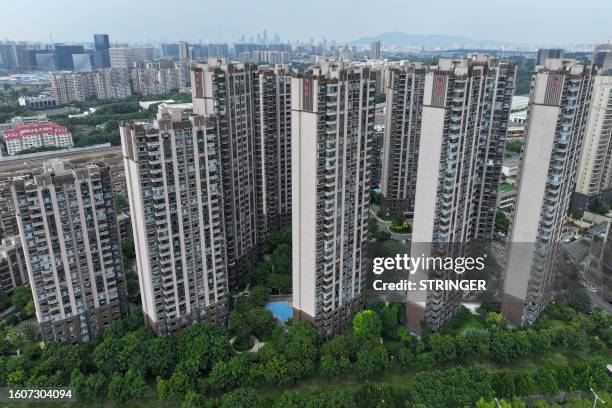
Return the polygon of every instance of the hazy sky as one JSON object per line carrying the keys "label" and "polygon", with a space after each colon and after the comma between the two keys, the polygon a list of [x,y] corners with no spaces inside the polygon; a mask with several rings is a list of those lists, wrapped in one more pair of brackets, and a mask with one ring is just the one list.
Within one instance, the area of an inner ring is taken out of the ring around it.
{"label": "hazy sky", "polygon": [[91,41],[92,32],[109,33],[111,41],[181,40],[198,41],[237,41],[240,35],[253,36],[265,28],[271,34],[278,33],[282,40],[334,39],[343,42],[388,31],[400,31],[412,34],[438,34],[457,35],[479,40],[497,40],[518,43],[544,44],[593,43],[612,39],[612,0],[459,0],[311,0],[305,1],[277,0],[0,0],[0,39],[48,41],[51,33],[54,41]]}

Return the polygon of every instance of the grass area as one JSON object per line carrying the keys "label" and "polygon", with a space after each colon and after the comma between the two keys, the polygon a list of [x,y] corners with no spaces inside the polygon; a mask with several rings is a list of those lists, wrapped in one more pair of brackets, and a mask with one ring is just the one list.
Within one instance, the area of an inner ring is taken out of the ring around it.
{"label": "grass area", "polygon": [[499,187],[500,192],[509,192],[515,190],[515,188],[512,184],[506,183],[501,183]]}

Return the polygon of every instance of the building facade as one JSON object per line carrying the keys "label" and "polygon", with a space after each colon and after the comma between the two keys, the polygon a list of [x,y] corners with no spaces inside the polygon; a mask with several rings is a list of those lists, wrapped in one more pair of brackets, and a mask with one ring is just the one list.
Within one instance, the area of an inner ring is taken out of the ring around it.
{"label": "building facade", "polygon": [[[416,186],[415,191],[411,253],[422,254],[460,256],[467,243],[491,240],[495,219],[496,205],[516,70],[515,63],[503,63],[496,59],[478,55],[468,59],[440,59],[438,66],[432,68],[425,77]],[[463,294],[458,291],[416,291],[409,293],[407,304],[407,322],[414,331],[421,332],[421,322],[426,322],[434,331],[454,315]],[[414,275],[414,280],[427,279],[421,272]]]}
{"label": "building facade", "polygon": [[517,181],[517,199],[509,231],[510,245],[507,249],[507,257],[502,308],[502,314],[514,325],[530,324],[537,318],[552,296],[551,284],[555,276],[555,268],[566,215],[576,183],[576,177],[581,147],[586,129],[591,93],[591,69],[572,60],[548,59],[538,66],[532,77],[530,101],[526,132],[526,141]]}
{"label": "building facade", "polygon": [[77,169],[67,169],[61,161],[46,162],[44,171],[41,175],[20,177],[12,180],[12,191],[23,249],[34,300],[37,317],[44,341],[55,340],[76,343],[92,340],[113,320],[124,317],[127,313],[127,292],[122,262],[121,246],[115,215],[110,172],[107,167],[89,166]]}
{"label": "building facade", "polygon": [[20,96],[18,100],[20,106],[24,106],[34,108],[43,108],[55,106],[57,105],[57,99],[50,95],[41,94],[41,95],[35,97],[25,96]]}
{"label": "building facade", "polygon": [[129,70],[125,68],[109,68],[95,71],[93,76],[96,95],[97,99],[124,99],[129,97],[132,93],[130,83],[130,79]]}
{"label": "building facade", "polygon": [[262,159],[256,153],[262,151],[257,148],[259,129],[256,122],[259,80],[256,66],[249,64],[233,64],[225,60],[211,60],[206,64],[196,64],[192,71],[193,113],[208,116],[215,115],[219,122],[220,142],[219,149],[224,210],[224,217],[228,273],[231,286],[235,286],[248,270],[261,256],[261,247],[265,234],[264,210],[261,204],[262,172],[258,162]]}
{"label": "building facade", "polygon": [[419,155],[418,154],[421,129],[426,70],[420,63],[396,67],[389,68],[387,75],[385,130],[382,149],[383,155],[381,181],[381,208],[385,213],[401,212],[411,218],[414,212],[414,205]]}
{"label": "building facade", "polygon": [[18,126],[13,129],[6,130],[4,133],[4,139],[7,149],[8,155],[14,155],[26,150],[30,149],[47,147],[68,148],[73,146],[73,141],[71,132],[65,127],[52,122],[45,122]]}
{"label": "building facade", "polygon": [[291,74],[288,66],[277,66],[273,68],[260,68],[257,73],[258,81],[258,98],[256,102],[256,118],[258,169],[260,173],[256,178],[264,183],[259,187],[260,205],[264,213],[264,231],[271,231],[287,226],[291,224],[291,88]]}
{"label": "building facade", "polygon": [[83,53],[85,54],[73,54],[72,56],[73,66],[73,70],[77,72],[91,72],[93,68],[92,54]]}
{"label": "building facade", "polygon": [[0,295],[6,296],[12,292],[15,288],[28,282],[28,275],[24,255],[19,236],[11,236],[3,239],[0,243]]}
{"label": "building facade", "polygon": [[593,78],[592,99],[590,105],[588,120],[581,151],[576,184],[576,193],[587,203],[598,198],[601,193],[612,188],[612,75],[598,75]]}
{"label": "building facade", "polygon": [[179,89],[187,86],[188,82],[187,78],[188,66],[184,61],[177,63],[170,61],[165,61],[161,62],[152,62],[137,64],[138,66],[131,69],[131,77],[134,91],[143,95],[152,95],[164,93]]}
{"label": "building facade", "polygon": [[94,34],[94,49],[93,60],[95,68],[110,68],[110,57],[109,53],[110,43],[108,34]]}
{"label": "building facade", "polygon": [[370,208],[371,168],[371,144],[373,139],[375,110],[375,73],[366,68],[349,68],[341,62],[333,62],[296,75],[292,80],[292,180],[293,320],[313,323],[321,337],[328,338],[348,328],[355,313],[364,307],[361,296],[365,281],[364,245],[368,238],[367,223]]}
{"label": "building facade", "polygon": [[153,48],[139,48],[118,47],[116,48],[108,48],[110,63],[111,68],[129,68],[133,67],[135,63],[148,61],[152,60],[154,55]]}
{"label": "building facade", "polygon": [[92,72],[77,72],[75,73],[58,73],[53,75],[51,81],[52,93],[59,103],[63,104],[74,101],[84,101],[89,98],[96,96],[96,91],[95,87],[94,76]]}
{"label": "building facade", "polygon": [[135,246],[142,303],[146,321],[159,335],[173,333],[194,322],[206,320],[217,323],[226,322],[229,297],[225,256],[225,238],[223,220],[223,198],[221,192],[220,132],[217,118],[198,115],[185,116],[180,109],[160,108],[155,123],[126,123],[120,128]]}

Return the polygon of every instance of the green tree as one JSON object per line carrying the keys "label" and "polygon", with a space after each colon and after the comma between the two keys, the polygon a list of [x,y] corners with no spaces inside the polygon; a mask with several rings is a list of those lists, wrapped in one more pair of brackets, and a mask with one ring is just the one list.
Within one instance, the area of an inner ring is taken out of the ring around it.
{"label": "green tree", "polygon": [[360,376],[364,378],[370,378],[384,371],[387,367],[389,363],[389,358],[386,350],[382,345],[378,345],[372,348],[362,350],[357,355],[357,360],[355,364],[355,369]]}
{"label": "green tree", "polygon": [[261,399],[255,389],[249,388],[240,388],[227,394],[222,397],[219,403],[219,408],[255,408],[260,407],[262,403]]}
{"label": "green tree", "polygon": [[322,356],[320,362],[320,371],[323,376],[328,377],[333,377],[339,374],[339,364],[337,360],[331,355],[327,354]]}
{"label": "green tree", "polygon": [[445,362],[454,360],[456,357],[456,351],[455,342],[453,337],[449,335],[440,335],[439,333],[435,333],[429,337],[429,345],[435,357],[438,361]]}
{"label": "green tree", "polygon": [[398,325],[398,317],[399,311],[396,305],[385,305],[381,311],[382,333],[388,338],[392,338],[396,336]]}
{"label": "green tree", "polygon": [[116,402],[125,402],[129,397],[129,389],[125,381],[124,377],[120,374],[114,374],[112,377],[108,387],[108,394],[111,399]]}
{"label": "green tree", "polygon": [[32,302],[32,294],[31,289],[29,285],[22,285],[24,286],[19,286],[14,289],[11,299],[12,305],[18,309],[22,309],[26,307],[31,300]]}
{"label": "green tree", "polygon": [[365,338],[377,338],[380,336],[382,325],[380,318],[374,311],[370,310],[365,310],[356,314],[353,320],[352,325],[353,329],[353,333],[357,336]]}

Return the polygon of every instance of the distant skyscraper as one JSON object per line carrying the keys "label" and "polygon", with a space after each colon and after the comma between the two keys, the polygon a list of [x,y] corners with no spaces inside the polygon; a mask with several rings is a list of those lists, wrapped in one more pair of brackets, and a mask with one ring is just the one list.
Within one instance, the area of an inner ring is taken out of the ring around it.
{"label": "distant skyscraper", "polygon": [[[515,63],[502,63],[496,59],[478,55],[468,59],[443,59],[425,75],[422,114],[412,116],[417,122],[410,122],[408,127],[421,125],[418,152],[418,164],[415,194],[411,254],[426,254],[439,248],[453,252],[445,255],[459,256],[460,244],[491,240],[495,220],[496,204],[516,69]],[[419,331],[423,320],[432,328],[437,329],[455,313],[461,299],[461,291],[420,291],[409,293],[407,305],[407,321],[412,330]],[[401,165],[403,160],[401,155],[394,155],[394,164]],[[424,278],[421,272],[411,276],[415,281]],[[398,146],[388,146],[392,150]]]}
{"label": "distant skyscraper", "polygon": [[549,49],[540,49],[538,50],[537,59],[537,64],[541,65],[542,64],[543,64],[546,59],[551,58],[557,59],[562,58],[563,58],[564,54],[564,50],[562,49],[553,48]]}
{"label": "distant skyscraper", "polygon": [[179,58],[182,59],[190,59],[189,44],[185,41],[180,41],[179,44]]}
{"label": "distant skyscraper", "polygon": [[350,68],[341,63],[324,63],[309,71],[298,74],[292,79],[292,179],[293,317],[294,321],[306,321],[314,324],[319,334],[326,339],[348,328],[355,313],[363,308],[361,296],[365,281],[364,245],[368,239],[367,224],[370,207],[371,148],[375,110],[375,73],[366,68]]}
{"label": "distant skyscraper", "polygon": [[72,56],[74,71],[79,72],[92,72],[92,59],[90,54],[73,54]]}
{"label": "distant skyscraper", "polygon": [[411,218],[414,212],[414,207],[419,153],[419,142],[421,134],[421,129],[426,70],[420,63],[403,66],[389,69],[386,95],[386,109],[382,167],[381,184],[382,191],[381,204],[383,211],[390,213],[399,211]]}
{"label": "distant skyscraper", "polygon": [[548,59],[538,66],[532,77],[531,93],[525,144],[518,177],[518,191],[514,214],[508,235],[510,239],[506,266],[502,312],[511,323],[518,325],[534,322],[551,297],[551,284],[555,276],[555,265],[566,215],[576,181],[576,173],[587,121],[591,92],[591,70],[573,60]]}
{"label": "distant skyscraper", "polygon": [[94,64],[96,68],[106,68],[110,67],[110,57],[109,53],[110,43],[108,34],[94,34]]}
{"label": "distant skyscraper", "polygon": [[41,175],[22,177],[13,180],[12,187],[17,216],[37,317],[44,341],[55,340],[73,343],[90,341],[113,320],[121,318],[127,314],[127,293],[122,261],[121,246],[116,220],[110,171],[108,167],[89,166],[77,169],[66,169],[61,161],[45,162],[45,170]]}
{"label": "distant skyscraper", "polygon": [[227,44],[208,44],[207,49],[207,57],[210,58],[228,58],[229,56],[229,49]]}
{"label": "distant skyscraper", "polygon": [[56,57],[54,53],[40,53],[35,55],[37,69],[43,71],[55,71],[57,68],[56,61]]}
{"label": "distant skyscraper", "polygon": [[222,324],[226,320],[229,297],[226,264],[226,243],[224,229],[220,155],[224,141],[216,118],[197,115],[186,116],[178,109],[160,108],[154,124],[127,123],[121,127],[122,143],[142,301],[146,322],[158,334],[173,333],[194,322],[206,320]]}
{"label": "distant skyscraper", "polygon": [[161,44],[161,48],[162,56],[165,57],[178,57],[179,55],[179,45],[174,43],[169,44],[163,43],[165,44]]}
{"label": "distant skyscraper", "polygon": [[612,44],[603,44],[595,47],[593,55],[593,65],[597,68],[602,72],[608,71],[612,70]]}
{"label": "distant skyscraper", "polygon": [[54,48],[55,52],[57,67],[58,70],[73,70],[74,68],[73,59],[72,54],[84,54],[84,50],[83,46],[77,45],[72,45],[56,44]]}
{"label": "distant skyscraper", "polygon": [[7,68],[17,68],[17,59],[14,45],[10,43],[0,43],[0,63]]}
{"label": "distant skyscraper", "polygon": [[371,43],[371,46],[370,55],[372,59],[379,60],[381,59],[381,43],[380,41],[376,41]]}

